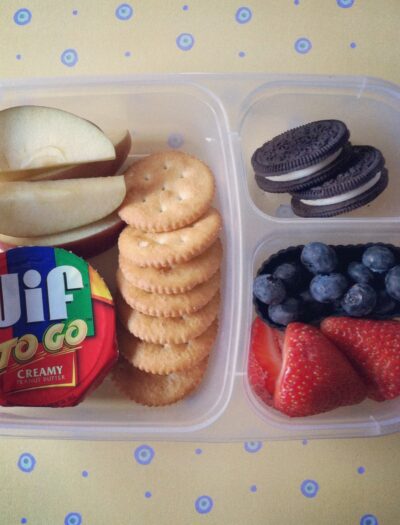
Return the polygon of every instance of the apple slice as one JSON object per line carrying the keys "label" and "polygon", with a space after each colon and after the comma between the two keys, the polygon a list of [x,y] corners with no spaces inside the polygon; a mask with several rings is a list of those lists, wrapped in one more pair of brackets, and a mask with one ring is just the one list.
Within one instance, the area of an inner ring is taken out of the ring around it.
{"label": "apple slice", "polygon": [[116,174],[124,163],[130,151],[132,143],[131,136],[128,130],[125,130],[107,134],[115,148],[115,159],[100,161],[83,163],[65,166],[61,168],[42,168],[14,171],[0,172],[0,181],[9,181],[28,180],[32,181],[41,180],[58,180],[63,179],[93,177],[108,176]]}
{"label": "apple slice", "polygon": [[120,206],[126,194],[126,188],[123,174],[110,177],[99,177],[79,179],[56,180],[32,182],[28,181],[10,182],[0,182],[0,232],[6,235],[22,237],[42,236],[69,230],[94,222],[110,214]]}
{"label": "apple slice", "polygon": [[93,257],[111,248],[116,242],[119,234],[126,225],[115,212],[96,222],[74,229],[56,234],[34,237],[13,237],[0,234],[0,250],[5,251],[20,246],[50,246],[63,248],[85,258]]}
{"label": "apple slice", "polygon": [[113,144],[99,128],[92,123],[71,113],[59,109],[37,106],[17,106],[0,111],[0,171],[7,171],[65,165],[77,163],[115,159],[115,150]]}

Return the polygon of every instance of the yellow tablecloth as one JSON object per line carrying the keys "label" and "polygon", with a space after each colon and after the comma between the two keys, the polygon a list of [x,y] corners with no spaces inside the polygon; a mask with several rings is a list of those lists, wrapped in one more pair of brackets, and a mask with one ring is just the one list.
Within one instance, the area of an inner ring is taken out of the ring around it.
{"label": "yellow tablecloth", "polygon": [[[395,525],[400,523],[400,434],[379,438],[340,440],[219,444],[141,442],[94,442],[1,439],[0,444],[0,524],[87,525],[170,524],[252,524]],[[245,1],[179,0],[114,0],[3,0],[0,4],[0,78],[58,77],[149,72],[261,72],[347,74],[375,76],[399,83],[398,24],[400,17],[400,2],[396,0],[253,0]],[[147,446],[147,464],[141,463],[137,448]]]}

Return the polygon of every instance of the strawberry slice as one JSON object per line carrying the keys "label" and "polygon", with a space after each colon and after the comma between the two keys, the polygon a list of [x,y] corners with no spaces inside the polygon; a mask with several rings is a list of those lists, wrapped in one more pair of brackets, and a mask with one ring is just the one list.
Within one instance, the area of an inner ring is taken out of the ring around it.
{"label": "strawberry slice", "polygon": [[265,385],[267,380],[268,374],[263,370],[258,362],[255,357],[253,352],[250,352],[249,356],[248,369],[248,373],[249,381],[252,387],[253,392],[265,403],[270,406],[274,405],[273,404],[273,398],[271,394],[267,390]]}
{"label": "strawberry slice", "polygon": [[275,384],[281,370],[282,362],[281,348],[283,343],[283,333],[276,329],[272,328],[257,317],[253,322],[251,334],[251,348],[250,353],[262,369],[264,389],[272,396],[275,390]]}
{"label": "strawberry slice", "polygon": [[310,325],[299,323],[291,323],[286,327],[283,351],[283,360],[281,372],[277,380],[274,398],[274,404],[275,408],[292,417],[304,417],[328,411],[341,406],[356,404],[362,401],[366,395],[366,388],[363,382],[346,357],[337,349],[335,345],[316,328]]}
{"label": "strawberry slice", "polygon": [[400,395],[400,322],[393,320],[374,320],[343,317],[331,317],[324,320],[321,325],[322,332],[328,337],[345,353],[368,385],[368,396],[379,401],[387,399],[392,399]]}

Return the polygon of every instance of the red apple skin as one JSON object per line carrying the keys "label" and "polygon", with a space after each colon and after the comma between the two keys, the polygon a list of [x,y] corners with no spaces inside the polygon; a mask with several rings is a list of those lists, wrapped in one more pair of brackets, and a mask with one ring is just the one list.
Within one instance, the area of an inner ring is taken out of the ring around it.
{"label": "red apple skin", "polygon": [[127,131],[122,140],[114,144],[116,156],[115,159],[110,160],[85,163],[62,168],[38,174],[26,180],[36,181],[39,180],[58,180],[76,178],[103,177],[115,175],[124,163],[131,149],[132,141],[130,133]]}
{"label": "red apple skin", "polygon": [[[119,234],[125,226],[125,223],[119,219],[102,230],[84,237],[74,238],[74,230],[70,230],[72,239],[58,243],[52,243],[51,246],[56,247],[63,248],[85,259],[87,259],[98,255],[111,248],[116,244]],[[21,245],[22,244],[14,245],[9,243],[0,238],[0,251],[7,251]],[[44,246],[48,246],[45,241],[46,237],[42,237],[40,245]],[[33,245],[27,240],[26,246]],[[64,237],[69,232],[63,232]],[[55,235],[50,235],[54,239]]]}

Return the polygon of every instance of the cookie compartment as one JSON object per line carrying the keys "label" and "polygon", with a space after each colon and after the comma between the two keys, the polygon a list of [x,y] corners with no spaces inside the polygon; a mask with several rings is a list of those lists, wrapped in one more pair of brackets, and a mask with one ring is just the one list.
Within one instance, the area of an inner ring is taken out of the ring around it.
{"label": "cookie compartment", "polygon": [[400,161],[399,137],[400,127],[400,104],[398,87],[371,79],[329,78],[310,77],[302,80],[295,78],[262,84],[246,97],[241,107],[239,130],[244,168],[246,175],[249,196],[262,213],[280,220],[312,220],[316,223],[322,219],[303,219],[295,215],[290,204],[291,198],[288,193],[277,194],[264,192],[257,186],[251,162],[251,158],[254,151],[275,136],[287,130],[316,120],[337,119],[345,122],[350,132],[350,142],[354,145],[370,145],[379,149],[383,154],[389,174],[389,185],[375,200],[364,206],[343,214],[325,220],[341,220],[362,218],[373,221],[389,217],[394,220],[399,220],[400,185],[397,176],[397,167]]}
{"label": "cookie compartment", "polygon": [[243,340],[244,352],[241,357],[243,395],[246,399],[251,412],[264,421],[264,429],[258,424],[248,422],[249,426],[254,425],[254,434],[262,437],[293,438],[364,436],[378,435],[392,432],[400,428],[400,398],[382,402],[376,402],[368,399],[360,404],[341,408],[314,416],[303,418],[290,418],[263,403],[254,393],[248,379],[247,373],[250,339],[250,324],[256,315],[251,296],[252,282],[262,264],[276,254],[290,247],[305,244],[312,241],[319,241],[333,245],[357,245],[371,243],[385,243],[400,247],[400,235],[395,225],[388,221],[372,226],[360,221],[356,223],[347,220],[339,228],[333,223],[316,225],[310,223],[301,225],[287,224],[265,234],[254,247],[246,275],[249,288],[247,307],[249,309],[247,334]]}

